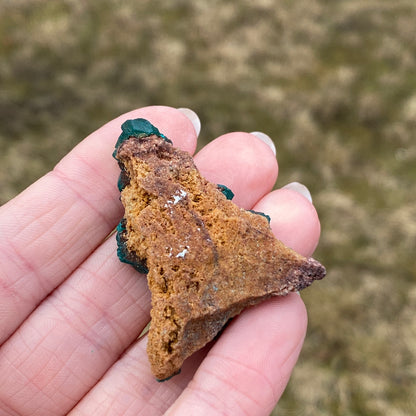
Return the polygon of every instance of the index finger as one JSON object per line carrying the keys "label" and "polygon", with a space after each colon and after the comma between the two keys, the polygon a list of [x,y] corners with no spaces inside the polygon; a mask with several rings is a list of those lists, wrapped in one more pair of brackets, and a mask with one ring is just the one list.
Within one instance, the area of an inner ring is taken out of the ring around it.
{"label": "index finger", "polygon": [[111,157],[117,137],[121,133],[120,126],[125,119],[142,117],[157,125],[161,132],[170,138],[175,145],[191,153],[195,150],[197,137],[192,123],[181,111],[169,107],[156,106],[138,109],[118,117],[90,135],[70,152],[55,168],[14,199],[0,208],[0,306],[0,345],[10,335],[39,303],[45,297],[55,288],[93,251],[114,228],[122,214],[122,207],[119,201],[119,191],[115,185],[119,172],[117,162]]}

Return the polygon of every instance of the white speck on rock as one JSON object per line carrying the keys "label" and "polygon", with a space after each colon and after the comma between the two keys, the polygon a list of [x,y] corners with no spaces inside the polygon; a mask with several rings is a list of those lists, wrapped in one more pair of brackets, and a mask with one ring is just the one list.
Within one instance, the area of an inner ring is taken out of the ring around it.
{"label": "white speck on rock", "polygon": [[188,247],[186,248],[181,252],[176,255],[176,258],[184,258],[186,254],[187,252],[188,254]]}
{"label": "white speck on rock", "polygon": [[177,191],[175,195],[171,196],[173,197],[173,200],[168,200],[166,205],[165,203],[165,207],[167,207],[167,204],[171,204],[175,205],[185,197],[187,196],[187,192],[181,189],[182,190]]}
{"label": "white speck on rock", "polygon": [[180,190],[179,193],[179,195],[173,195],[173,204],[175,205],[185,197],[187,196],[187,192],[183,191],[185,190]]}

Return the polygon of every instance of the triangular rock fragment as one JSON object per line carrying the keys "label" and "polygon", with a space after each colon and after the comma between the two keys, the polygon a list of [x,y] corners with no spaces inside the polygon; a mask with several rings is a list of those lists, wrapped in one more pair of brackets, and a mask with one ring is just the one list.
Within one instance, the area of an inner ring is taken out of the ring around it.
{"label": "triangular rock fragment", "polygon": [[325,268],[315,260],[299,255],[274,237],[266,217],[240,208],[228,199],[232,196],[225,187],[212,184],[201,176],[189,154],[174,147],[168,139],[146,120],[138,119],[125,122],[114,153],[122,171],[119,182],[125,214],[118,228],[118,254],[121,260],[131,264],[146,274],[152,298],[151,324],[147,350],[153,373],[158,380],[167,379],[179,371],[185,359],[213,339],[229,319],[238,314],[245,308],[270,297],[300,290],[310,285],[313,281],[325,277]]}

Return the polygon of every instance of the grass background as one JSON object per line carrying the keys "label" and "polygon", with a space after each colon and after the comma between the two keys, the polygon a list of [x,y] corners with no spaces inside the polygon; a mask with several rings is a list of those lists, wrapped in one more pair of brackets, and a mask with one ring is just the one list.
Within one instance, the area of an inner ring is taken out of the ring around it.
{"label": "grass background", "polygon": [[203,122],[200,145],[229,130],[263,131],[275,139],[280,165],[279,187],[296,179],[310,188],[322,222],[322,239],[315,256],[327,266],[328,277],[302,294],[309,310],[310,323],[304,349],[285,394],[273,414],[286,415],[416,415],[416,255],[416,3],[412,0],[296,0],[223,1],[187,0],[98,1],[0,0],[0,203],[4,203],[51,168],[58,160],[86,135],[119,114],[141,106],[161,104],[195,109]]}

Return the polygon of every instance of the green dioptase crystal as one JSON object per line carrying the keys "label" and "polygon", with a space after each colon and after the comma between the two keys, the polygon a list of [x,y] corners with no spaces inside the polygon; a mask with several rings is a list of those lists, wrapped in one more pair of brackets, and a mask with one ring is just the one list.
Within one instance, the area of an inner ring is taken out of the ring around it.
{"label": "green dioptase crystal", "polygon": [[154,126],[147,120],[142,118],[137,118],[139,119],[134,119],[125,121],[121,126],[122,132],[118,139],[116,143],[114,152],[113,153],[113,157],[117,159],[116,157],[117,151],[120,146],[123,142],[131,137],[144,137],[154,135],[163,138],[166,142],[173,143]]}
{"label": "green dioptase crystal", "polygon": [[165,379],[157,379],[156,377],[156,381],[160,383],[170,380],[171,378],[181,373],[181,368],[179,371],[170,376]]}
{"label": "green dioptase crystal", "polygon": [[121,170],[117,184],[118,188],[120,192],[128,185],[130,181],[129,178],[124,169],[121,169]]}
{"label": "green dioptase crystal", "polygon": [[[224,185],[220,184],[217,184],[218,189],[225,195],[228,200],[232,200],[234,196],[234,194],[229,188]],[[250,210],[248,211],[254,214],[260,215],[266,218],[269,224],[270,224],[271,219],[270,216],[262,212],[258,212],[253,210]]]}
{"label": "green dioptase crystal", "polygon": [[219,190],[223,193],[228,200],[232,200],[234,196],[234,194],[229,188],[224,185],[220,184],[217,185],[217,186]]}
{"label": "green dioptase crystal", "polygon": [[144,274],[148,274],[148,269],[145,264],[138,259],[135,255],[129,252],[126,245],[126,234],[125,221],[123,218],[118,225],[117,228],[116,240],[117,242],[117,255],[120,261],[129,264],[135,268],[139,272]]}
{"label": "green dioptase crystal", "polygon": [[257,215],[260,215],[266,218],[269,224],[270,224],[271,220],[270,216],[262,212],[260,212],[252,210],[247,210],[250,212]]}
{"label": "green dioptase crystal", "polygon": [[[127,120],[121,125],[122,132],[116,143],[113,156],[117,161],[117,152],[122,143],[132,137],[145,137],[155,135],[162,138],[169,143],[173,143],[154,126],[146,119],[139,118],[137,119]],[[117,232],[116,236],[117,244],[117,255],[122,262],[132,265],[136,270],[144,274],[148,273],[148,269],[145,264],[132,253],[129,252],[126,245],[126,234],[125,221],[121,220],[117,227]],[[117,185],[120,191],[129,183],[129,179],[125,172],[122,170]]]}

